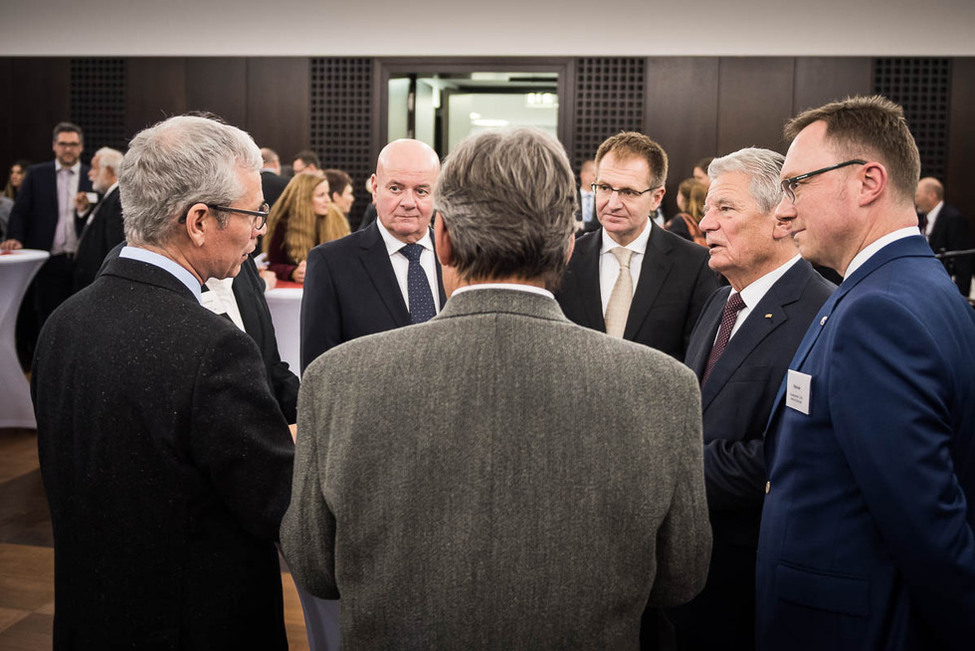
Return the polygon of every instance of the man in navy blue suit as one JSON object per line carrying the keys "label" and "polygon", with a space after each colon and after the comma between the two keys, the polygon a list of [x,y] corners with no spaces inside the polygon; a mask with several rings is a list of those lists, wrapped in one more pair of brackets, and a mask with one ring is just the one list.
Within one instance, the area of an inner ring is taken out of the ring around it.
{"label": "man in navy blue suit", "polygon": [[839,271],[844,280],[815,317],[791,363],[775,402],[764,443],[768,472],[757,559],[756,641],[758,649],[971,649],[975,629],[975,407],[975,312],[968,306],[918,230],[913,201],[921,167],[917,149],[900,107],[878,96],[853,98],[804,112],[787,124],[786,137],[792,140],[781,174],[785,195],[775,215],[787,223],[803,258]]}
{"label": "man in navy blue suit", "polygon": [[710,297],[692,333],[685,362],[697,374],[702,391],[705,479],[714,541],[707,583],[703,591],[691,603],[670,612],[681,650],[703,649],[750,650],[754,648],[754,575],[759,526],[766,477],[763,450],[764,432],[776,391],[797,348],[815,314],[835,288],[800,257],[786,225],[773,215],[782,195],[779,176],[784,156],[766,149],[747,148],[714,160],[708,170],[711,182],[701,226],[706,235],[710,253],[709,266],[729,280],[731,287],[722,287]]}
{"label": "man in navy blue suit", "polygon": [[[78,193],[92,191],[92,185],[88,177],[89,167],[79,162],[83,148],[83,134],[79,126],[62,121],[54,127],[52,148],[56,156],[55,160],[30,166],[11,212],[6,239],[0,245],[0,249],[11,250],[26,248],[49,251],[51,256],[38,272],[25,299],[25,304],[32,304],[39,329],[50,314],[73,292],[74,274],[74,259],[80,234],[85,224],[85,217],[77,217],[75,200]],[[37,335],[36,330],[23,334],[32,340],[26,345],[31,350]]]}

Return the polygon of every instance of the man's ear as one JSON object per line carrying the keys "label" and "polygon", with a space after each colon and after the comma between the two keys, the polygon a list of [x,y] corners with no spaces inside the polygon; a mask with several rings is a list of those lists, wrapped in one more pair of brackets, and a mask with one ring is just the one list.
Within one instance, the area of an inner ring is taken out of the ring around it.
{"label": "man's ear", "polygon": [[873,203],[882,195],[888,184],[888,174],[886,168],[880,163],[872,160],[862,167],[859,176],[861,183],[861,187],[859,197],[859,205],[864,206]]}
{"label": "man's ear", "polygon": [[441,265],[445,267],[452,266],[452,244],[450,236],[441,214],[438,211],[435,215],[434,228],[434,237],[436,249],[436,253]]}
{"label": "man's ear", "polygon": [[186,232],[190,240],[195,246],[200,247],[205,243],[207,233],[210,225],[207,221],[209,214],[209,209],[204,203],[196,203],[188,209],[185,225]]}
{"label": "man's ear", "polygon": [[786,238],[791,238],[791,232],[790,223],[787,221],[783,221],[774,217],[774,209],[770,218],[773,222],[773,229],[772,234],[773,240],[777,241]]}

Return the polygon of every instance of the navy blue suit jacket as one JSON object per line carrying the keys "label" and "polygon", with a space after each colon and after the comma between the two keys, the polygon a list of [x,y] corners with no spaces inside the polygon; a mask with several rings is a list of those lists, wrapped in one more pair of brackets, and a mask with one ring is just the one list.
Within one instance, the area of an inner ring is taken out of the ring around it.
{"label": "navy blue suit jacket", "polygon": [[[375,222],[365,229],[313,248],[308,255],[301,310],[301,362],[302,370],[321,354],[333,347],[355,338],[410,325],[410,316],[391,264],[386,246],[377,226]],[[437,260],[436,267],[441,308],[446,302],[440,264]]]}
{"label": "navy blue suit jacket", "polygon": [[[20,241],[25,248],[47,250],[51,249],[58,220],[58,207],[56,169],[55,161],[49,161],[29,167],[11,213],[6,238]],[[88,176],[89,166],[81,165],[78,192],[92,191],[92,187]],[[79,234],[85,223],[84,218],[76,220],[76,228]],[[74,206],[72,197],[72,214],[74,214]]]}
{"label": "navy blue suit jacket", "polygon": [[789,367],[812,377],[807,415],[787,404],[786,394],[798,394],[788,375],[776,398],[765,443],[770,482],[763,509],[757,563],[756,637],[758,649],[970,649],[975,636],[975,416],[975,316],[920,235],[889,243],[848,276],[819,311]]}
{"label": "navy blue suit jacket", "polygon": [[[717,287],[717,275],[708,267],[709,251],[664,230],[650,221],[651,233],[622,338],[657,349],[679,360],[684,359],[689,336],[707,299]],[[599,254],[604,234],[601,228],[577,239],[574,251],[562,280],[562,285],[555,295],[565,315],[575,323],[602,332],[606,330],[601,300],[599,276]]]}
{"label": "navy blue suit jacket", "polygon": [[[705,475],[709,509],[715,538],[752,547],[757,546],[758,527],[766,478],[764,455],[764,433],[775,396],[790,362],[813,317],[836,287],[819,275],[808,262],[799,259],[769,290],[749,314],[730,341],[702,388]],[[712,295],[691,335],[686,364],[702,379],[731,288],[723,287]]]}

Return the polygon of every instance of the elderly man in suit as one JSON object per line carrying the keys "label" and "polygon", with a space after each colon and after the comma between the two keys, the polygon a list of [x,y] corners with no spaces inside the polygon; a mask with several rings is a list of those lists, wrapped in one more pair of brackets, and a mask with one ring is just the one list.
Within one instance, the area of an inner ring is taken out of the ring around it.
{"label": "elderly man in suit", "polygon": [[136,134],[122,163],[119,180],[128,244],[91,285],[71,298],[49,319],[40,336],[30,383],[37,417],[41,472],[50,504],[55,544],[55,648],[85,649],[124,647],[286,649],[280,569],[274,541],[289,498],[294,446],[284,418],[268,388],[258,349],[248,335],[200,305],[203,280],[235,276],[251,251],[266,219],[259,176],[260,154],[250,137],[239,129],[200,117],[178,116]]}
{"label": "elderly man in suit", "polygon": [[86,215],[84,227],[79,239],[74,271],[74,286],[76,292],[92,283],[109,252],[125,239],[121,203],[118,188],[118,172],[123,156],[122,152],[106,147],[98,150],[93,157],[89,175],[94,191],[102,195],[101,200],[92,208],[85,193],[79,193],[76,198],[76,206],[80,214]]}
{"label": "elderly man in suit", "polygon": [[693,602],[670,613],[681,649],[720,649],[748,651],[754,648],[754,575],[760,516],[766,478],[763,451],[763,437],[774,397],[789,364],[812,319],[835,287],[819,275],[808,262],[801,259],[786,224],[773,216],[782,195],[779,176],[784,156],[766,149],[747,148],[714,160],[707,169],[711,182],[701,223],[710,252],[710,267],[724,275],[732,284],[713,293],[691,335],[686,362],[701,381],[703,421],[705,477],[714,544],[707,586]]}
{"label": "elderly man in suit", "polygon": [[[703,586],[710,546],[703,482],[698,388],[690,370],[661,353],[576,326],[564,317],[549,290],[558,280],[572,249],[575,199],[572,171],[560,143],[541,131],[524,129],[477,134],[463,142],[447,159],[437,184],[436,248],[452,295],[443,312],[427,323],[359,339],[328,352],[307,368],[300,398],[298,452],[292,501],[282,526],[282,546],[295,580],[319,595],[342,598],[342,635],[349,648],[610,648],[638,648],[640,616],[646,604],[674,605],[688,600]],[[615,408],[591,412],[578,406],[592,401]]]}
{"label": "elderly man in suit", "polygon": [[[971,223],[958,209],[944,202],[944,188],[940,181],[931,177],[920,179],[915,195],[915,204],[920,216],[922,232],[926,237],[933,251],[937,253],[966,250],[975,247]],[[950,269],[961,294],[967,298],[970,293],[973,270],[972,256],[959,256],[945,261],[946,268]]]}
{"label": "elderly man in suit", "polygon": [[758,649],[970,649],[975,635],[975,348],[975,313],[961,296],[919,232],[913,202],[920,166],[918,152],[900,107],[880,96],[851,98],[804,112],[787,124],[786,137],[792,140],[781,174],[785,195],[775,214],[786,222],[803,258],[840,271],[843,281],[817,314],[796,353],[774,403],[765,443],[768,472],[757,559],[756,637]]}
{"label": "elderly man in suit", "polygon": [[604,141],[596,154],[595,209],[601,228],[580,238],[556,298],[568,318],[581,325],[655,348],[680,360],[684,359],[688,338],[705,302],[717,285],[715,274],[708,267],[708,254],[705,249],[660,228],[650,218],[656,211],[664,195],[667,172],[667,155],[659,145],[643,134],[625,131]]}
{"label": "elderly man in suit", "polygon": [[376,172],[372,177],[378,220],[368,227],[347,237],[317,246],[309,253],[301,311],[301,363],[303,369],[322,353],[341,343],[362,336],[425,321],[434,315],[446,301],[439,263],[436,258],[430,227],[433,210],[433,188],[440,166],[438,155],[426,144],[416,140],[402,139],[388,144],[379,155]]}

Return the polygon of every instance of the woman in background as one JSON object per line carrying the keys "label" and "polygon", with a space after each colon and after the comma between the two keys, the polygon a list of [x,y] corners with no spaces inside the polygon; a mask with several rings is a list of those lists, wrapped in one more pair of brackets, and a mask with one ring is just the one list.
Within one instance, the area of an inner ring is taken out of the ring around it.
{"label": "woman in background", "polygon": [[699,226],[704,213],[704,205],[708,189],[693,178],[687,178],[679,184],[676,202],[680,213],[665,224],[664,228],[685,239],[706,246],[706,241],[704,235]]}
{"label": "woman in background", "polygon": [[279,279],[302,283],[305,275],[305,261],[310,250],[316,245],[345,236],[350,232],[347,220],[339,213],[329,213],[330,201],[330,190],[327,178],[314,174],[298,174],[291,180],[271,210],[263,243],[263,251],[267,253],[269,268]]}
{"label": "woman in background", "polygon": [[25,177],[29,162],[25,160],[18,160],[11,167],[9,173],[8,181],[0,199],[0,240],[4,239],[6,231],[10,213],[17,195]]}

